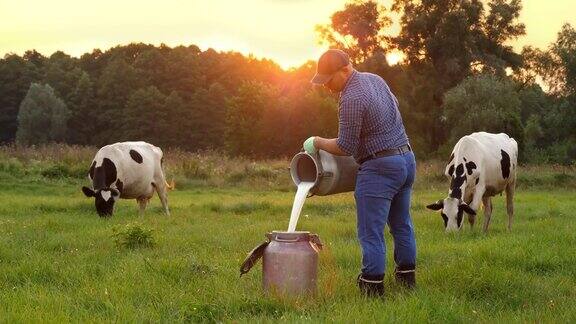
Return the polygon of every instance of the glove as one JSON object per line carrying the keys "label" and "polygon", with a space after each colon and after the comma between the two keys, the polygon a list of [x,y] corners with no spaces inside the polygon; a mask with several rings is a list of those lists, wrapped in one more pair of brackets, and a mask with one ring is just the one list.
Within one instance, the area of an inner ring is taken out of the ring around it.
{"label": "glove", "polygon": [[314,136],[311,137],[309,137],[303,144],[303,150],[309,154],[315,154],[317,151],[316,147],[314,145]]}

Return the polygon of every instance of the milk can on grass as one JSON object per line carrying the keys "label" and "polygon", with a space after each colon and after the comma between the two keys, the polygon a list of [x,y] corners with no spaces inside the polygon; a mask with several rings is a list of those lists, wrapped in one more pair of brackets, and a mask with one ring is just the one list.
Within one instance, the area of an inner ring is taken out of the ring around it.
{"label": "milk can on grass", "polygon": [[[241,266],[240,271],[242,275],[246,273],[262,258],[263,270],[262,277],[264,292],[269,293],[293,296],[309,295],[317,293],[318,263],[318,254],[322,247],[321,243],[317,235],[304,231],[292,231],[296,225],[300,210],[295,209],[297,202],[304,203],[299,199],[304,198],[307,191],[312,195],[324,196],[342,192],[353,191],[359,166],[353,158],[348,156],[337,156],[322,150],[315,154],[310,154],[303,152],[296,154],[293,158],[290,165],[291,178],[298,187],[288,232],[274,231],[266,235],[267,240],[252,250]],[[304,196],[299,196],[300,189],[303,189]],[[294,214],[294,225],[292,222]]]}
{"label": "milk can on grass", "polygon": [[322,249],[322,245],[317,235],[306,231],[288,232],[274,231],[266,235],[267,241],[263,243],[250,252],[240,269],[241,275],[247,273],[262,257],[262,282],[264,291],[268,293],[281,295],[296,296],[315,294],[317,290],[318,266],[318,253]]}

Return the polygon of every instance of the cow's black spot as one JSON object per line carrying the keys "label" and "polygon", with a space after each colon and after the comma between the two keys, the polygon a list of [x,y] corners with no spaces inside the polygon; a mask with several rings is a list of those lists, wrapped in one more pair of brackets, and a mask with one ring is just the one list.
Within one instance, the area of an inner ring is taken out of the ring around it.
{"label": "cow's black spot", "polygon": [[457,226],[460,227],[463,219],[463,211],[460,207],[457,214]]}
{"label": "cow's black spot", "polygon": [[466,168],[468,175],[472,175],[473,171],[473,170],[477,168],[476,164],[472,161],[466,163]]}
{"label": "cow's black spot", "polygon": [[93,161],[93,162],[89,170],[89,173],[90,179],[94,179],[94,173],[95,169],[96,161]]}
{"label": "cow's black spot", "polygon": [[454,169],[454,165],[451,165],[449,169],[448,170],[448,174],[451,176],[453,176]]}
{"label": "cow's black spot", "polygon": [[457,188],[452,189],[450,193],[450,197],[454,198],[461,199],[462,195],[462,192],[460,188],[459,187],[455,187]]}
{"label": "cow's black spot", "polygon": [[94,176],[93,180],[94,190],[109,188],[113,182],[117,180],[117,171],[115,166],[113,162],[108,158],[104,158],[101,166],[95,168],[94,172]]}
{"label": "cow's black spot", "polygon": [[446,215],[443,213],[441,213],[441,215],[443,219],[444,223],[444,226],[446,229],[447,225],[448,219]]}
{"label": "cow's black spot", "polygon": [[478,184],[479,182],[479,178],[477,178],[475,183]]}
{"label": "cow's black spot", "polygon": [[450,189],[450,197],[460,199],[462,198],[462,193],[461,188],[464,183],[466,180],[466,178],[464,174],[464,166],[461,162],[456,168],[456,172],[453,176],[451,182]]}
{"label": "cow's black spot", "polygon": [[467,162],[467,160],[464,156],[463,158],[464,162]]}
{"label": "cow's black spot", "polygon": [[501,163],[502,175],[504,179],[508,178],[510,175],[510,165],[511,167],[510,160],[510,156],[503,150],[501,150],[502,160],[501,158]]}
{"label": "cow's black spot", "polygon": [[454,153],[451,153],[450,158],[448,163],[452,162],[452,161],[454,158]]}
{"label": "cow's black spot", "polygon": [[464,166],[461,162],[456,168],[456,176],[460,176],[464,174]]}
{"label": "cow's black spot", "polygon": [[106,187],[110,187],[112,184],[117,178],[117,170],[114,163],[109,159],[104,157],[102,166],[105,170],[106,174],[105,181]]}
{"label": "cow's black spot", "polygon": [[120,193],[120,195],[122,195],[123,189],[123,182],[119,179],[117,179],[116,182],[116,187]]}
{"label": "cow's black spot", "polygon": [[143,156],[142,158],[141,154],[134,150],[130,150],[129,153],[132,159],[136,162],[140,164],[143,162]]}

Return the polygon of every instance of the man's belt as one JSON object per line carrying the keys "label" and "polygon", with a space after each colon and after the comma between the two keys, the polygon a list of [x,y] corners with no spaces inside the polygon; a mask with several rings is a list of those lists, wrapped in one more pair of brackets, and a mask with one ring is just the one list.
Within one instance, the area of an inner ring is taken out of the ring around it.
{"label": "man's belt", "polygon": [[409,144],[407,144],[400,147],[392,149],[388,149],[384,150],[378,152],[365,157],[359,160],[359,164],[361,164],[369,160],[371,160],[377,158],[389,156],[402,154],[411,151],[411,148]]}

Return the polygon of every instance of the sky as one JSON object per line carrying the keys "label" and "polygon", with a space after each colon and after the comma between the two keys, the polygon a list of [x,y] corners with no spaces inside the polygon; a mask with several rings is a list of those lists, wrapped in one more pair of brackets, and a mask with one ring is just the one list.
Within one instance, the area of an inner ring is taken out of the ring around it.
{"label": "sky", "polygon": [[[319,44],[314,29],[315,25],[328,23],[331,14],[343,8],[346,0],[163,0],[159,1],[141,0],[49,0],[0,0],[0,56],[9,53],[23,54],[27,49],[35,49],[45,55],[61,50],[73,56],[78,56],[95,48],[104,50],[117,45],[123,45],[133,42],[142,42],[157,45],[164,43],[170,46],[196,44],[203,50],[211,47],[217,50],[232,50],[261,57],[271,58],[285,68],[297,66],[308,60],[317,58],[326,47]],[[524,0],[521,21],[526,24],[527,35],[511,43],[519,51],[525,44],[543,48],[555,39],[563,23],[570,23],[576,27],[576,0]],[[381,0],[382,5],[389,6],[391,0]],[[397,28],[392,27],[391,33],[397,32]],[[395,60],[397,56],[391,55],[390,59]]]}

